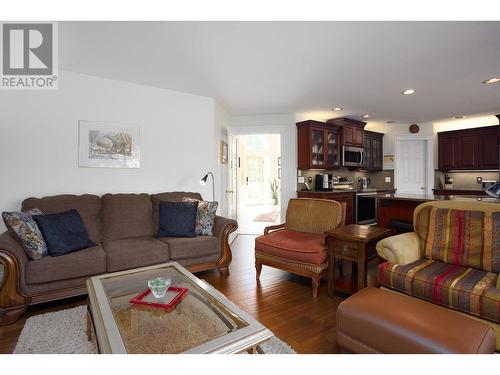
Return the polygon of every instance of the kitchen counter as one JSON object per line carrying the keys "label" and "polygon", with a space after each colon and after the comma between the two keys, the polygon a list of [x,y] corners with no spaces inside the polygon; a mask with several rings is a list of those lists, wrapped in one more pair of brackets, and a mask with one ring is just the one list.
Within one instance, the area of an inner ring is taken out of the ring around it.
{"label": "kitchen counter", "polygon": [[327,194],[348,193],[373,193],[375,192],[380,193],[389,192],[393,192],[396,190],[392,189],[380,189],[372,188],[362,189],[358,189],[352,188],[354,189],[346,189],[324,190],[314,190],[310,191],[304,190],[298,190],[297,193],[304,193],[323,194]]}
{"label": "kitchen counter", "polygon": [[409,194],[397,193],[395,194],[386,194],[378,195],[376,199],[383,200],[395,200],[416,201],[423,202],[427,201],[442,200],[448,200],[471,201],[479,201],[495,203],[500,203],[500,199],[496,199],[491,197],[478,196],[474,195],[445,195],[423,194]]}

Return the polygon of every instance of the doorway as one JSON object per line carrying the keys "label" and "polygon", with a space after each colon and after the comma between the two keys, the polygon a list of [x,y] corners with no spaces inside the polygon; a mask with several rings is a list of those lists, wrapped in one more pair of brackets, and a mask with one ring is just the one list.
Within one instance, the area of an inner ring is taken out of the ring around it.
{"label": "doorway", "polygon": [[398,193],[409,194],[426,194],[430,192],[432,188],[433,179],[432,158],[432,148],[428,139],[410,139],[400,138],[396,140],[396,155],[395,178],[395,185]]}
{"label": "doorway", "polygon": [[249,135],[233,135],[231,141],[232,149],[237,151],[231,155],[234,159],[234,166],[232,170],[233,192],[233,205],[236,209],[236,215],[239,227],[238,234],[251,234],[255,235],[262,234],[266,226],[273,225],[280,223],[281,167],[281,134],[251,134]]}

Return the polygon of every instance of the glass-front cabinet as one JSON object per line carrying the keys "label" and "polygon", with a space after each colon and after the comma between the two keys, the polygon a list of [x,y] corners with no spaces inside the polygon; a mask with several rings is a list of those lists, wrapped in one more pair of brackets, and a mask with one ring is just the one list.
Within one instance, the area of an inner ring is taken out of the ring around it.
{"label": "glass-front cabinet", "polygon": [[311,163],[313,167],[318,168],[324,168],[326,164],[325,165],[325,160],[324,133],[325,133],[323,129],[319,129],[311,128]]}
{"label": "glass-front cabinet", "polygon": [[340,160],[339,137],[339,133],[336,129],[335,131],[331,130],[326,131],[327,136],[326,141],[327,169],[334,169],[340,167]]}
{"label": "glass-front cabinet", "polygon": [[325,169],[329,170],[339,168],[340,164],[339,131],[337,126],[310,120],[297,123],[298,135],[298,169]]}

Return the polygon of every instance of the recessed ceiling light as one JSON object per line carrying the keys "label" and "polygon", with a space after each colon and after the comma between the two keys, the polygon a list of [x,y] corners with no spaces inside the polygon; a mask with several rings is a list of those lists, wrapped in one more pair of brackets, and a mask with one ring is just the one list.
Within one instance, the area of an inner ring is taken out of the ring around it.
{"label": "recessed ceiling light", "polygon": [[396,122],[394,120],[390,120],[385,123],[391,124]]}
{"label": "recessed ceiling light", "polygon": [[410,95],[415,93],[416,91],[413,89],[408,89],[404,91],[401,93],[404,95]]}
{"label": "recessed ceiling light", "polygon": [[344,109],[341,107],[336,107],[331,110],[333,111],[340,111]]}
{"label": "recessed ceiling light", "polygon": [[463,119],[467,117],[463,115],[461,116],[454,116],[453,118],[454,120],[459,119]]}
{"label": "recessed ceiling light", "polygon": [[500,78],[492,78],[482,82],[484,84],[491,84],[500,82]]}
{"label": "recessed ceiling light", "polygon": [[368,114],[366,114],[362,116],[364,117],[362,118],[369,118],[372,116]]}

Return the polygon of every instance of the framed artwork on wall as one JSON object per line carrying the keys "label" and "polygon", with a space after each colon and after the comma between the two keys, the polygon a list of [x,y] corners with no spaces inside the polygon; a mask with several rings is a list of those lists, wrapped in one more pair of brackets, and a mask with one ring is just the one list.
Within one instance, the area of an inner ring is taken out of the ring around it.
{"label": "framed artwork on wall", "polygon": [[228,145],[225,141],[221,141],[220,146],[220,162],[223,164],[227,164],[228,162]]}
{"label": "framed artwork on wall", "polygon": [[130,168],[140,168],[140,128],[137,126],[95,121],[87,121],[79,120],[79,167],[86,167]]}

